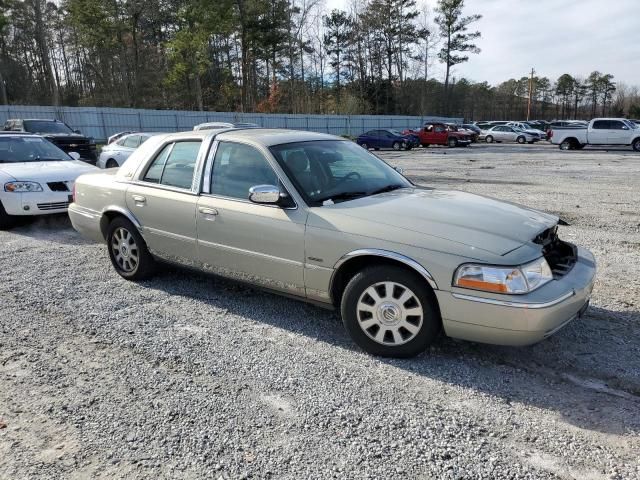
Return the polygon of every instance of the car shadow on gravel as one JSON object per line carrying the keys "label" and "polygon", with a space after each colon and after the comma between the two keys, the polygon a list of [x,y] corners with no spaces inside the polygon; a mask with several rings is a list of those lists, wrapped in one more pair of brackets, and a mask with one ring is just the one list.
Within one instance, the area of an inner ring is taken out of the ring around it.
{"label": "car shadow on gravel", "polygon": [[73,228],[70,219],[66,213],[34,217],[34,216],[17,217],[16,221],[16,225],[9,231],[13,234],[56,243],[65,244],[87,245],[93,243],[78,234]]}
{"label": "car shadow on gravel", "polygon": [[[379,362],[444,383],[472,390],[501,400],[508,406],[517,403],[530,407],[554,411],[567,422],[577,427],[604,433],[619,434],[640,432],[640,344],[640,311],[618,312],[592,306],[583,319],[574,322],[552,337],[534,346],[518,348],[494,346],[458,341],[443,337],[425,353],[408,360],[377,358]],[[266,324],[347,350],[356,355],[362,354],[344,331],[338,314],[306,303],[279,296],[224,279],[195,272],[187,272],[190,282],[184,282],[185,270],[168,267],[144,286],[193,299],[259,323]]]}

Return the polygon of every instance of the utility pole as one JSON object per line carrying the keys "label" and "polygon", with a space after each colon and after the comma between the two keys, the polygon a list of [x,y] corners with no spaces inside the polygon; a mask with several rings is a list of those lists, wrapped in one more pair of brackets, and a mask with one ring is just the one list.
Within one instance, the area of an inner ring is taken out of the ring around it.
{"label": "utility pole", "polygon": [[527,116],[527,121],[531,120],[530,119],[531,107],[532,98],[533,84],[533,79],[535,71],[532,67],[531,74],[529,81],[528,99]]}

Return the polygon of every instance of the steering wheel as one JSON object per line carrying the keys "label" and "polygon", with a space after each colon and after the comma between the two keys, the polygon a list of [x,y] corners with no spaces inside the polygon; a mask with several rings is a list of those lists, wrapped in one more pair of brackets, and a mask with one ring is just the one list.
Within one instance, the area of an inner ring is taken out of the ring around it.
{"label": "steering wheel", "polygon": [[354,179],[358,180],[362,178],[361,174],[355,171],[351,171],[353,172],[350,172],[341,179],[337,181],[334,187],[338,186],[350,180]]}

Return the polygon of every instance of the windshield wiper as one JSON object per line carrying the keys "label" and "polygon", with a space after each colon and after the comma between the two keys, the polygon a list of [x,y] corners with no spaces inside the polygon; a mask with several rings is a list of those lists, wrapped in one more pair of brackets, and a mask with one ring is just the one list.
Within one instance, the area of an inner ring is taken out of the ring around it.
{"label": "windshield wiper", "polygon": [[368,194],[370,195],[374,195],[382,193],[390,192],[395,190],[404,188],[408,188],[407,186],[398,184],[391,184],[373,191]]}
{"label": "windshield wiper", "polygon": [[329,200],[333,201],[340,200],[348,200],[360,197],[367,195],[367,192],[361,191],[355,192],[343,192],[326,196],[315,201],[321,204]]}

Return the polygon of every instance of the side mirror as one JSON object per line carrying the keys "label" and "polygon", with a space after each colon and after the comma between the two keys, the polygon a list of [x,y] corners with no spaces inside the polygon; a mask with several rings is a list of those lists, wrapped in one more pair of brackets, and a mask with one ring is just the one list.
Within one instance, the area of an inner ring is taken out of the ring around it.
{"label": "side mirror", "polygon": [[75,152],[69,152],[68,155],[75,160],[80,160],[81,157],[79,153]]}
{"label": "side mirror", "polygon": [[249,188],[249,200],[254,203],[261,204],[269,204],[274,205],[279,203],[281,198],[281,193],[278,187],[271,185],[259,185]]}

